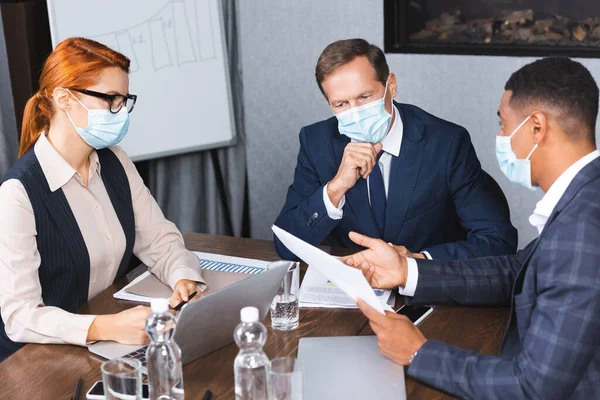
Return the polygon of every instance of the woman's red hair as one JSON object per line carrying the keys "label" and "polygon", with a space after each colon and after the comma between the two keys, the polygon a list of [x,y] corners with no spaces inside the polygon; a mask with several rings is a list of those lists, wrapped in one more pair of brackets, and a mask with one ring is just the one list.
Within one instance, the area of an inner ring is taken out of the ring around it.
{"label": "woman's red hair", "polygon": [[107,68],[114,67],[121,68],[124,72],[129,73],[130,61],[127,57],[98,42],[83,38],[70,38],[60,42],[46,60],[41,74],[39,89],[27,102],[24,113],[20,143],[19,157],[31,149],[43,131],[48,129],[55,112],[51,96],[56,88],[65,88],[70,87],[87,88],[98,83],[102,71]]}

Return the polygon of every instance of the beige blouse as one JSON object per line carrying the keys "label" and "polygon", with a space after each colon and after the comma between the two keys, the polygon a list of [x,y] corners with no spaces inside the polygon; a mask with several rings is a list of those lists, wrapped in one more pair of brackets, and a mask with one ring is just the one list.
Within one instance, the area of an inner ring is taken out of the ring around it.
{"label": "beige blouse", "polygon": [[[95,316],[73,314],[56,307],[47,307],[43,303],[38,272],[40,261],[36,240],[36,227],[32,206],[26,191],[20,181],[11,179],[0,186],[0,310],[7,334],[14,342],[63,343],[85,345],[88,330]],[[43,133],[33,148],[52,192],[62,189],[75,217],[87,247],[90,259],[89,300],[111,285],[116,276],[126,245],[125,235],[101,178],[101,168],[97,154],[94,150],[90,156],[88,186],[84,185],[81,176],[57,152]],[[200,271],[199,259],[185,248],[182,236],[174,224],[166,219],[129,158],[120,147],[111,147],[113,151],[124,166],[129,182],[132,196],[136,236],[133,252],[159,279],[172,287],[182,278],[204,283]]]}

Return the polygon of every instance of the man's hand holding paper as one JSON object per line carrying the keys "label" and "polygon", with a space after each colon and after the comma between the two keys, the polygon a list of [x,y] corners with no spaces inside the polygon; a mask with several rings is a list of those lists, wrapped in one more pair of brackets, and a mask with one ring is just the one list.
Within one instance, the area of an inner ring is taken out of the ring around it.
{"label": "man's hand holding paper", "polygon": [[[408,263],[406,258],[402,256],[396,247],[388,244],[381,240],[367,237],[351,231],[349,236],[352,241],[367,249],[352,255],[340,259],[347,264],[360,269],[366,278],[373,287],[387,289],[394,289],[400,286],[405,287],[407,279]],[[366,302],[358,301],[358,307],[368,319],[373,332],[377,335],[379,349],[382,354],[400,365],[409,365],[413,357],[427,340],[418,328],[405,316],[396,314],[392,312],[387,312],[383,315],[378,314]]]}
{"label": "man's hand holding paper", "polygon": [[273,225],[272,230],[282,243],[293,253],[332,282],[340,289],[355,300],[360,298],[367,304],[373,308],[381,314],[386,310],[393,311],[387,304],[382,304],[378,299],[371,287],[360,270],[349,267],[334,257],[311,245],[299,239],[287,232]]}
{"label": "man's hand holding paper", "polygon": [[352,241],[359,245],[367,248],[367,249],[352,255],[340,258],[341,261],[348,265],[361,270],[369,283],[373,288],[384,289],[395,289],[400,286],[404,287],[407,279],[407,262],[405,257],[401,257],[396,249],[381,240],[372,238],[353,232],[348,235]]}

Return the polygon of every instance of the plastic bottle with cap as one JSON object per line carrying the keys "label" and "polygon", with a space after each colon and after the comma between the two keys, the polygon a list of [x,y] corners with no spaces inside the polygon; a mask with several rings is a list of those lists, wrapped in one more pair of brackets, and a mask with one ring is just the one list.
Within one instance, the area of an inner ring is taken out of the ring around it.
{"label": "plastic bottle with cap", "polygon": [[184,393],[181,356],[181,350],[173,339],[176,327],[176,319],[169,311],[169,299],[158,298],[151,301],[152,314],[147,319],[145,329],[152,342],[147,347],[146,357],[148,373],[149,395],[149,400],[184,400]]}
{"label": "plastic bottle with cap", "polygon": [[269,371],[270,362],[263,349],[265,343],[267,338],[267,331],[265,327],[259,320],[259,313],[257,308],[253,307],[245,307],[240,311],[241,323],[234,329],[234,339],[240,350],[234,362],[235,395],[237,400],[268,400],[268,388],[267,379]]}

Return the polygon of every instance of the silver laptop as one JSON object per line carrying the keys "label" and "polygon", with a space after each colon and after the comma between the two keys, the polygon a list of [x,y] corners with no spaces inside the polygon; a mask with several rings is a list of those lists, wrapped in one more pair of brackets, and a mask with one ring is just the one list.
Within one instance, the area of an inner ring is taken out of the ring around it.
{"label": "silver laptop", "polygon": [[[240,311],[242,307],[251,306],[258,308],[261,320],[264,319],[287,271],[294,263],[287,261],[279,261],[268,264],[267,269],[259,274],[254,275],[205,296],[184,306],[179,313],[174,340],[180,347],[182,351],[182,363],[186,364],[199,358],[232,342],[234,329],[240,321]],[[146,373],[145,355],[147,346],[126,345],[108,341],[94,343],[88,347],[89,351],[102,357],[109,359],[128,357],[139,359],[142,363],[144,373]]]}
{"label": "silver laptop", "polygon": [[376,336],[357,336],[349,337],[301,338],[299,342],[298,358],[303,362],[304,386],[304,399],[367,399],[376,398],[380,400],[392,399],[397,400],[406,400],[406,393],[403,367],[393,362],[379,353]]}

